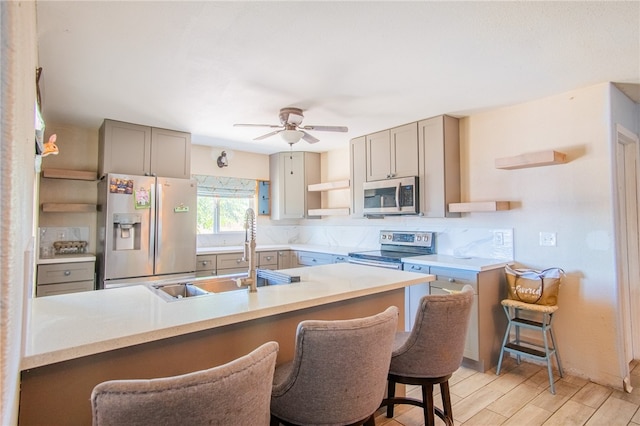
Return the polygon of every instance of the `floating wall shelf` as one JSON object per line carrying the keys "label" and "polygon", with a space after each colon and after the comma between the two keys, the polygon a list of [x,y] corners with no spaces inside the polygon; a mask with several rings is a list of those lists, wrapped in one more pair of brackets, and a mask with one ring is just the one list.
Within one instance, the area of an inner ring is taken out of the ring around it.
{"label": "floating wall shelf", "polygon": [[309,216],[334,216],[338,215],[345,216],[350,214],[350,208],[328,208],[326,209],[310,209],[308,212]]}
{"label": "floating wall shelf", "polygon": [[524,154],[512,157],[507,157],[495,159],[495,167],[499,169],[515,169],[553,165],[566,163],[566,154],[552,150],[546,150],[537,152]]}
{"label": "floating wall shelf", "polygon": [[449,203],[449,211],[462,213],[469,212],[490,212],[495,211],[510,210],[510,201],[489,201],[487,202],[479,202],[457,203]]}
{"label": "floating wall shelf", "polygon": [[97,208],[95,204],[87,204],[65,203],[42,203],[42,212],[55,212],[78,213],[85,213],[96,212]]}
{"label": "floating wall shelf", "polygon": [[350,180],[344,180],[340,181],[329,182],[316,184],[308,185],[308,191],[316,192],[317,191],[324,191],[342,189],[346,189],[350,187]]}
{"label": "floating wall shelf", "polygon": [[49,168],[42,170],[42,176],[46,178],[76,180],[97,181],[97,173],[93,171],[85,171],[75,170],[59,169]]}

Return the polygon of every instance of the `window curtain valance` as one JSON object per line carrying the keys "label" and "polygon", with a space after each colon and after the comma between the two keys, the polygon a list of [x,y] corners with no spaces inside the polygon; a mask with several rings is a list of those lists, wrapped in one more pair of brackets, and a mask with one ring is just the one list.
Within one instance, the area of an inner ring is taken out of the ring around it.
{"label": "window curtain valance", "polygon": [[203,175],[191,175],[197,182],[197,194],[201,196],[207,196],[233,198],[247,198],[254,197],[256,193],[256,181],[252,179]]}

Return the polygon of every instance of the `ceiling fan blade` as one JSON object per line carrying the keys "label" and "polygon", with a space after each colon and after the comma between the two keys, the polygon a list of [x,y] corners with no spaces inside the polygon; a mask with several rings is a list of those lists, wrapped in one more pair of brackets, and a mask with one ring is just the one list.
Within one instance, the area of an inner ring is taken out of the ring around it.
{"label": "ceiling fan blade", "polygon": [[321,141],[308,133],[304,131],[302,131],[303,134],[302,139],[311,144]]}
{"label": "ceiling fan blade", "polygon": [[281,132],[283,130],[281,129],[282,130],[277,130],[261,136],[255,138],[252,140],[262,140],[268,138]]}
{"label": "ceiling fan blade", "polygon": [[322,126],[308,125],[304,125],[306,126],[301,126],[300,128],[305,130],[326,131],[343,132],[347,132],[348,128],[344,126]]}
{"label": "ceiling fan blade", "polygon": [[278,128],[282,127],[281,125],[261,124],[235,124],[232,126],[237,127],[261,127]]}

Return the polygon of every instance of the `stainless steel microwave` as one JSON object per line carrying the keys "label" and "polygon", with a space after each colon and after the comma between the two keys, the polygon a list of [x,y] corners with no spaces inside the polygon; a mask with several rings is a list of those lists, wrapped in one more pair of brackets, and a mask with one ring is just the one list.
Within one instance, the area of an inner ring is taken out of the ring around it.
{"label": "stainless steel microwave", "polygon": [[400,215],[419,214],[419,208],[418,185],[419,179],[416,175],[411,177],[397,178],[363,183],[364,195],[364,215]]}

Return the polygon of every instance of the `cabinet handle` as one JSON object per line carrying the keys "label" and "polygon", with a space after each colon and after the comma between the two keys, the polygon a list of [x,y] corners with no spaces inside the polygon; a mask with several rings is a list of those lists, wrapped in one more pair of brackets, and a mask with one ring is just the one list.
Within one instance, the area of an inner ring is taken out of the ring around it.
{"label": "cabinet handle", "polygon": [[272,260],[272,256],[266,256],[266,260],[268,261]]}
{"label": "cabinet handle", "polygon": [[63,272],[64,276],[68,276],[71,275],[71,271],[70,270],[66,270]]}
{"label": "cabinet handle", "polygon": [[240,264],[242,261],[242,259],[236,259],[237,264]]}
{"label": "cabinet handle", "polygon": [[413,270],[422,270],[422,268],[423,267],[419,266],[412,265],[411,268]]}
{"label": "cabinet handle", "polygon": [[313,257],[312,262],[316,262],[318,261],[314,258]]}
{"label": "cabinet handle", "polygon": [[209,264],[209,261],[201,261],[202,265],[205,266]]}

